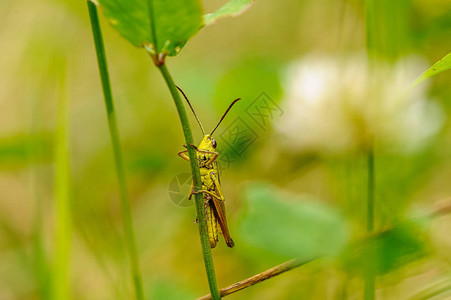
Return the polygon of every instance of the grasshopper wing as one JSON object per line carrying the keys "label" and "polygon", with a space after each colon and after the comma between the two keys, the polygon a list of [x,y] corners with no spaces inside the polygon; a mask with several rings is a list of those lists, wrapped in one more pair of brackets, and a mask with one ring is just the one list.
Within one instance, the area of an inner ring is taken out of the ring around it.
{"label": "grasshopper wing", "polygon": [[224,198],[220,185],[218,177],[215,172],[211,172],[210,174],[210,178],[211,178],[215,185],[215,190],[217,194],[221,200],[215,197],[211,197],[214,204],[215,211],[217,215],[219,224],[226,243],[229,247],[233,247],[234,243],[230,235],[227,223],[226,215],[225,211]]}

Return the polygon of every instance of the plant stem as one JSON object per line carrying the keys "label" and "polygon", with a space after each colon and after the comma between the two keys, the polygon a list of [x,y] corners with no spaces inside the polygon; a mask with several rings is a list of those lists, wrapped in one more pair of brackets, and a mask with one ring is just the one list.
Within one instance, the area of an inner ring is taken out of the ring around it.
{"label": "plant stem", "polygon": [[[155,65],[158,67],[167,84],[177,109],[181,123],[188,151],[193,180],[193,186],[195,190],[200,190],[202,186],[196,150],[190,146],[194,141],[185,108],[175,84],[170,74],[165,65],[164,61],[165,55],[159,55],[158,48],[156,30],[154,19],[153,2],[152,0],[148,0],[148,6],[151,31],[153,39],[155,53],[151,54]],[[210,246],[204,209],[203,194],[201,193],[195,194],[195,199],[201,245],[207,277],[212,299],[216,300],[221,298],[217,284],[212,255]]]}
{"label": "plant stem", "polygon": [[134,286],[136,299],[142,300],[144,297],[140,267],[139,266],[135,236],[131,209],[127,191],[125,171],[120,144],[120,140],[110,83],[104,45],[96,7],[92,2],[87,0],[91,24],[95,45],[99,69],[106,107],[110,135],[112,143],[116,172],[119,185],[121,209],[123,218],[123,223],[125,238],[127,252],[130,260],[132,280]]}
{"label": "plant stem", "polygon": [[[46,254],[44,244],[44,232],[43,227],[45,218],[44,191],[41,179],[45,177],[40,163],[36,159],[42,153],[44,153],[45,149],[40,140],[42,133],[41,116],[43,115],[41,109],[40,96],[42,96],[41,92],[38,88],[37,91],[31,99],[29,106],[32,109],[29,117],[31,128],[31,142],[27,143],[27,153],[29,158],[30,172],[30,190],[35,204],[33,208],[34,216],[33,215],[32,243],[32,249],[33,256],[32,258],[34,275],[36,279],[36,289],[40,299],[45,300],[51,299],[52,288],[50,279],[52,278],[50,271],[49,259]],[[42,80],[48,80],[48,76],[44,76]],[[43,84],[43,81],[37,84]],[[64,77],[60,75],[59,78]]]}
{"label": "plant stem", "polygon": [[[193,185],[195,190],[201,190],[201,180],[196,152],[194,148],[189,146],[193,143],[193,138],[185,108],[175,84],[165,65],[166,64],[159,64],[158,67],[162,74],[171,93],[179,115],[183,130],[189,155],[193,179]],[[216,300],[221,298],[217,284],[212,255],[208,236],[206,220],[202,193],[195,194],[195,199],[200,235],[202,250],[210,291],[213,299]]]}
{"label": "plant stem", "polygon": [[66,100],[64,83],[65,79],[65,67],[62,67],[59,85],[60,92],[58,102],[58,120],[56,136],[55,159],[55,186],[56,208],[56,216],[57,222],[55,248],[55,259],[53,269],[51,299],[70,299],[69,263],[70,249],[72,233],[72,227],[70,203],[70,174],[69,169],[68,138],[67,105]]}
{"label": "plant stem", "polygon": [[[374,145],[372,142],[367,154],[367,216],[366,221],[367,233],[371,233],[374,229],[374,203],[375,197],[374,193],[375,183],[374,153]],[[371,300],[375,299],[375,277],[371,270],[368,270],[368,272],[365,284],[365,300]]]}
{"label": "plant stem", "polygon": [[[380,3],[376,0],[365,0],[366,26],[366,48],[370,71],[373,71],[375,60],[381,53],[381,30],[377,18],[380,14]],[[367,233],[371,233],[374,229],[374,203],[375,179],[374,156],[374,137],[371,137],[370,144],[367,153],[367,192],[366,225]],[[367,270],[365,281],[365,287],[364,296],[365,300],[371,300],[375,299],[375,277],[371,270]],[[370,72],[370,78],[374,77],[374,72]]]}
{"label": "plant stem", "polygon": [[367,156],[367,232],[369,233],[374,230],[374,197],[375,178],[374,159],[374,147],[372,144],[368,151]]}

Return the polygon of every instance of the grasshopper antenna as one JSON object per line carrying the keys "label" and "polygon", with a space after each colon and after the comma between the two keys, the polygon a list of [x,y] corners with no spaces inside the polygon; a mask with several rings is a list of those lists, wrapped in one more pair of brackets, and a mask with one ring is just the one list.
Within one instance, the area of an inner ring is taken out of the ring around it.
{"label": "grasshopper antenna", "polygon": [[225,112],[216,126],[212,131],[210,135],[212,135],[214,132],[219,126],[229,111],[232,107],[237,101],[241,100],[241,98],[238,98],[233,101]]}
{"label": "grasshopper antenna", "polygon": [[205,132],[203,127],[192,106],[190,102],[185,94],[180,87],[176,86],[177,88],[182,94],[187,102],[193,113],[202,131],[203,135],[205,135]]}

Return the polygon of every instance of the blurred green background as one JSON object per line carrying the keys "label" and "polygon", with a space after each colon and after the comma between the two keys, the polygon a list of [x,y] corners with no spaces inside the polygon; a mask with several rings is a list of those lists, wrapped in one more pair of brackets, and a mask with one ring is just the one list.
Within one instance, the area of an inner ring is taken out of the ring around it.
{"label": "blurred green background", "polygon": [[[357,0],[289,0],[273,1],[259,0],[241,16],[223,19],[201,30],[176,57],[166,59],[176,83],[186,92],[207,131],[213,128],[233,98],[243,97],[215,134],[223,160],[221,177],[230,229],[237,246],[228,249],[221,237],[213,253],[219,287],[224,287],[297,256],[303,259],[320,258],[304,266],[233,295],[229,299],[362,299],[365,273],[376,273],[377,299],[422,299],[438,290],[437,300],[451,297],[450,217],[444,213],[451,202],[451,83],[451,72],[443,72],[405,94],[408,84],[451,50],[451,3],[447,0],[380,0],[371,9],[373,34],[369,37],[371,64],[367,64],[365,2]],[[67,156],[70,168],[68,223],[70,254],[68,273],[70,294],[72,299],[130,299],[133,294],[123,236],[117,182],[86,2],[82,1],[0,1],[0,299],[49,299],[52,281],[58,272],[55,256],[59,194],[64,196],[58,159]],[[173,203],[168,192],[175,177],[190,171],[187,162],[176,156],[184,141],[180,123],[168,89],[149,56],[120,37],[100,14],[119,125],[145,292],[148,299],[191,299],[209,293],[201,252],[194,205]],[[366,155],[371,134],[375,141],[375,233],[366,237]],[[263,92],[274,114],[262,125],[247,113],[258,106]],[[230,137],[236,122],[245,123],[247,145]],[[205,13],[216,10],[226,1],[203,1]],[[201,132],[191,115],[190,119],[196,142],[200,142]],[[66,102],[67,119],[62,114]]]}

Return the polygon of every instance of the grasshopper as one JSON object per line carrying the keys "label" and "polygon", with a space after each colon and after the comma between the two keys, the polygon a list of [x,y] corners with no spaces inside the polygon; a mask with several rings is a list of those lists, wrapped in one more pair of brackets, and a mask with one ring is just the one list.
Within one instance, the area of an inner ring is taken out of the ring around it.
{"label": "grasshopper", "polygon": [[[215,140],[212,136],[214,132],[232,107],[240,98],[233,101],[225,112],[216,126],[210,134],[206,134],[202,125],[186,95],[179,87],[177,87],[184,97],[192,111],[203,133],[203,138],[198,147],[192,144],[190,146],[196,149],[202,184],[202,190],[194,191],[193,184],[188,198],[191,199],[193,194],[202,193],[207,221],[207,227],[211,249],[215,247],[218,240],[218,232],[221,232],[226,242],[227,246],[233,247],[234,243],[230,235],[227,223],[224,203],[225,199],[221,188],[217,160],[219,153],[215,151],[217,144]],[[188,151],[187,145],[182,145],[187,149],[178,152],[178,155],[185,160],[190,161],[189,157],[186,154]]]}

